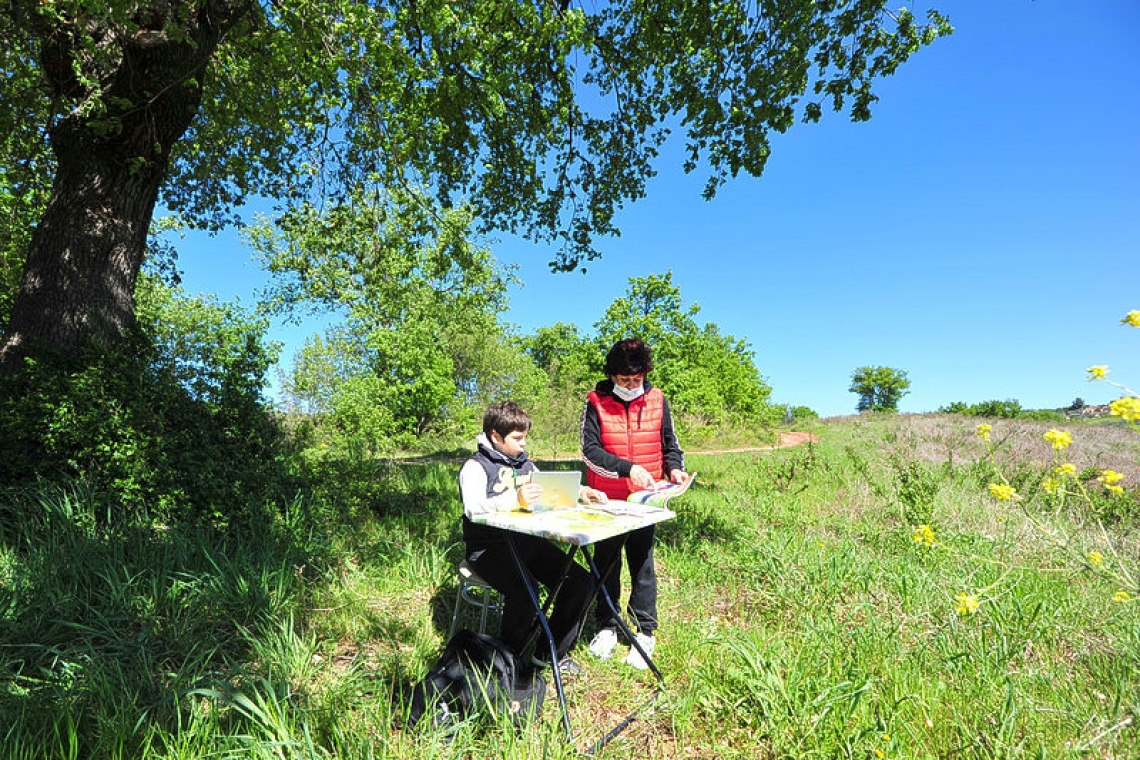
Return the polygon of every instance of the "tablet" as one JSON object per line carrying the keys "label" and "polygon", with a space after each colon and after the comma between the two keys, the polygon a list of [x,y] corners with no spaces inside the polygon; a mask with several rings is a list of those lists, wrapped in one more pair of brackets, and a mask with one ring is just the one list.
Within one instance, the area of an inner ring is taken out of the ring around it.
{"label": "tablet", "polygon": [[541,497],[534,507],[549,509],[573,507],[577,505],[581,482],[581,473],[577,471],[544,471],[531,473],[531,481],[543,487],[543,492]]}

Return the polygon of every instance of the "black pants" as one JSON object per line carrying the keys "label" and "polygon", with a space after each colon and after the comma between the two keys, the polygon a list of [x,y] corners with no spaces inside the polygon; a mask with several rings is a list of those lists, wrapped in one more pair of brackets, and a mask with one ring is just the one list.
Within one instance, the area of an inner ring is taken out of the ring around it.
{"label": "black pants", "polygon": [[[537,617],[525,586],[518,573],[505,539],[501,541],[469,543],[467,561],[475,572],[504,596],[504,606],[500,638],[518,654],[523,654],[522,649],[537,622]],[[588,605],[594,594],[595,584],[590,572],[576,562],[571,562],[566,578],[555,600],[548,620],[559,659],[567,653],[578,638]],[[565,551],[547,539],[521,534],[511,534],[511,538],[524,565],[538,582],[550,589],[562,579],[562,569],[567,560]],[[541,660],[547,649],[543,642],[536,647],[535,653]]]}
{"label": "black pants", "polygon": [[[625,541],[625,554],[631,578],[631,589],[628,604],[629,615],[636,621],[638,631],[651,636],[658,628],[657,605],[657,585],[653,555],[655,536],[654,524],[629,533]],[[596,545],[594,559],[599,572],[604,573],[611,562],[615,559],[622,546],[621,537],[600,542]],[[604,579],[604,586],[615,606],[619,604],[621,587],[621,561],[615,563],[612,571]],[[602,627],[613,626],[612,614],[600,599],[595,608],[597,620]]]}

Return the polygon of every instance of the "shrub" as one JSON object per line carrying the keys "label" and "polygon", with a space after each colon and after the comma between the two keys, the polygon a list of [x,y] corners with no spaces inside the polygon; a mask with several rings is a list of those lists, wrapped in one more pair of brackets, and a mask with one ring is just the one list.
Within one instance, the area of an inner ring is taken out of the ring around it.
{"label": "shrub", "polygon": [[970,416],[1003,419],[1029,419],[1048,422],[1065,421],[1065,415],[1059,411],[1046,409],[1034,410],[1023,409],[1017,400],[1008,399],[1003,401],[991,400],[973,404],[957,401],[939,408],[939,412]]}
{"label": "shrub", "polygon": [[796,406],[791,408],[791,412],[792,422],[804,420],[815,420],[819,418],[819,414],[807,406]]}
{"label": "shrub", "polygon": [[104,499],[109,510],[145,511],[159,519],[225,521],[248,518],[278,494],[294,492],[285,482],[284,436],[260,398],[265,373],[273,357],[261,336],[266,326],[215,304],[174,300],[166,290],[140,306],[141,325],[113,349],[72,357],[34,359],[0,380],[0,484],[14,486],[80,480]]}

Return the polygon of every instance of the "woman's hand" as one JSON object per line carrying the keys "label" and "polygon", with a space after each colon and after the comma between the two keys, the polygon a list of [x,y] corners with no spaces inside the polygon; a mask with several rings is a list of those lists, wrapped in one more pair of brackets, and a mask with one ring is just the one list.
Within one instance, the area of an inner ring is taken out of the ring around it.
{"label": "woman's hand", "polygon": [[674,484],[683,485],[692,477],[686,472],[682,470],[673,470],[670,474],[670,479]]}
{"label": "woman's hand", "polygon": [[635,464],[630,471],[629,479],[634,487],[638,489],[649,489],[653,487],[655,483],[654,479],[644,467]]}

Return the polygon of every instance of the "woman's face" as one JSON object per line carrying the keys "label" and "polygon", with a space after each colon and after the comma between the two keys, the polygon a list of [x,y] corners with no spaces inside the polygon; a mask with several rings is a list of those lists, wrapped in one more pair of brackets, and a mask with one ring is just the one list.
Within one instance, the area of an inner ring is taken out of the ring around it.
{"label": "woman's face", "polygon": [[611,379],[615,385],[623,388],[627,390],[633,390],[642,386],[645,379],[645,373],[624,375],[620,374],[611,376]]}

